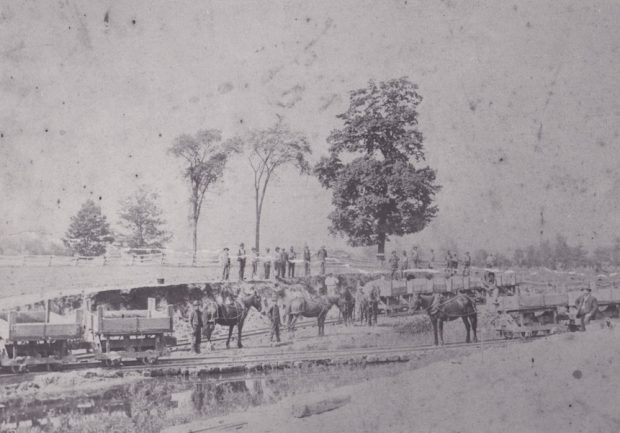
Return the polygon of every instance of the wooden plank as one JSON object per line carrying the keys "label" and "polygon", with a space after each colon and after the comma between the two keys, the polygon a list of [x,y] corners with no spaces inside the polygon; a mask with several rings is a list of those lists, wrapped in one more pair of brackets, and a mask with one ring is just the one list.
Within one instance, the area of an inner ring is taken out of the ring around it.
{"label": "wooden plank", "polygon": [[345,405],[351,401],[350,395],[344,395],[338,396],[317,399],[293,405],[292,414],[294,417],[301,418],[319,414],[339,408]]}

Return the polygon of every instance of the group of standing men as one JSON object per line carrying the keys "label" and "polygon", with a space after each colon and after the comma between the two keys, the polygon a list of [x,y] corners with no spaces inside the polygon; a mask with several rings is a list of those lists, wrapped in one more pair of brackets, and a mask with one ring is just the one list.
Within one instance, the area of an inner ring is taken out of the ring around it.
{"label": "group of standing men", "polygon": [[[419,269],[422,264],[421,256],[417,246],[412,249],[409,257],[405,249],[400,257],[394,249],[388,261],[390,267],[392,279],[405,278],[404,272],[408,269]],[[445,257],[446,269],[454,276],[457,272],[459,262],[458,255],[448,250]],[[471,257],[469,252],[466,252],[462,261],[463,267],[463,276],[469,276],[471,267]],[[430,249],[429,259],[426,263],[428,269],[433,269],[435,265],[435,254],[433,249]]]}
{"label": "group of standing men", "polygon": [[[255,279],[259,278],[259,263],[262,262],[263,266],[263,279],[269,280],[272,274],[271,270],[273,265],[273,275],[275,279],[287,278],[295,278],[296,264],[304,264],[304,276],[310,276],[312,255],[308,245],[305,245],[302,255],[302,260],[297,260],[297,253],[292,245],[288,251],[285,247],[281,248],[276,246],[273,254],[271,253],[270,248],[266,248],[265,254],[260,256],[256,248],[252,247],[248,258],[243,242],[241,243],[236,257],[238,263],[239,279],[242,282],[245,278],[245,273],[246,263],[249,258],[251,266],[251,279]],[[220,263],[222,267],[222,280],[229,280],[230,274],[231,262],[230,251],[228,247],[225,247],[220,256]],[[325,275],[325,270],[327,255],[326,247],[322,246],[319,250],[316,255],[319,261],[321,275]]]}

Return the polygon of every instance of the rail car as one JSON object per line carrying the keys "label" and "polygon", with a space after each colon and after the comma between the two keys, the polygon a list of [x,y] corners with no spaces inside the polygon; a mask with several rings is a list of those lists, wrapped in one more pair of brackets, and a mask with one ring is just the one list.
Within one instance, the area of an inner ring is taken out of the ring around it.
{"label": "rail car", "polygon": [[83,347],[84,340],[83,311],[79,310],[74,311],[72,315],[66,316],[57,315],[50,311],[48,300],[45,304],[45,311],[11,311],[7,313],[0,313],[0,366],[15,372],[24,372],[29,366],[44,365],[51,369],[55,368],[64,364],[76,362],[72,352],[76,349]]}
{"label": "rail car", "polygon": [[11,311],[0,314],[0,367],[17,373],[27,371],[30,367],[44,365],[51,369],[78,362],[80,352],[92,352],[98,360],[109,366],[118,364],[124,359],[135,359],[148,364],[155,363],[159,357],[166,355],[169,351],[169,347],[177,343],[172,334],[174,329],[173,320],[173,307],[169,306],[166,312],[158,311],[155,307],[155,299],[149,297],[147,310],[106,311],[102,306],[98,306],[95,312],[91,312],[87,300],[82,309],[78,309],[65,316],[51,312],[49,300],[45,304],[44,311]]}
{"label": "rail car", "polygon": [[[505,338],[524,337],[534,336],[542,334],[548,334],[561,329],[576,329],[577,298],[581,295],[581,291],[573,291],[562,293],[523,294],[518,291],[515,295],[498,297],[495,306],[498,315],[495,320],[497,333]],[[606,317],[620,317],[620,288],[605,288],[597,289],[593,287],[592,295],[598,300],[598,306],[597,318]]]}
{"label": "rail car", "polygon": [[106,311],[103,306],[98,306],[96,312],[89,315],[88,332],[86,336],[92,346],[96,358],[108,366],[117,365],[124,359],[134,359],[149,365],[157,362],[158,358],[169,353],[169,347],[176,344],[176,340],[172,335],[174,329],[173,320],[173,306],[168,306],[167,312],[158,311],[155,307],[155,299],[149,297],[147,310],[132,310]]}

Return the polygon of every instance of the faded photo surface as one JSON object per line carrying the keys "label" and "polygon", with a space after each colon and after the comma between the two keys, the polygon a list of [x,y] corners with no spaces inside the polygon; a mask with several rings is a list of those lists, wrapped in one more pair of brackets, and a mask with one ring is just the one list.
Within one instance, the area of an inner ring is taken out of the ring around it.
{"label": "faded photo surface", "polygon": [[426,432],[611,432],[620,429],[617,322],[620,315],[620,47],[618,2],[366,1],[54,1],[0,1],[0,432]]}

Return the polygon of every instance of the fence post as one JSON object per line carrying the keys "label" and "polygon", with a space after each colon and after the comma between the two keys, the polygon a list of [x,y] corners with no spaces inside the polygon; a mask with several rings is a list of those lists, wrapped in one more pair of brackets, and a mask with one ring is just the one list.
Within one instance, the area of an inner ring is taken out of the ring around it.
{"label": "fence post", "polygon": [[54,256],[52,254],[49,258],[48,266],[51,267],[52,265],[52,261]]}

